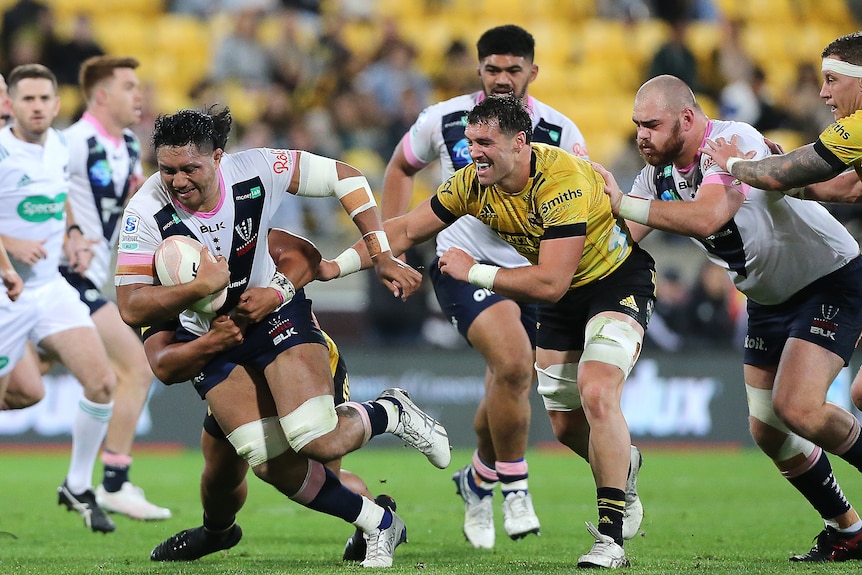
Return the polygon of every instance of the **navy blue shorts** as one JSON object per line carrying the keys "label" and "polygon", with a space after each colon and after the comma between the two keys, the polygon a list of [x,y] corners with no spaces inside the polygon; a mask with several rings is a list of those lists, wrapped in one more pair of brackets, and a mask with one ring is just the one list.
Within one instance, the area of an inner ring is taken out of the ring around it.
{"label": "navy blue shorts", "polygon": [[748,300],[748,331],[745,342],[744,363],[752,366],[765,367],[778,365],[787,339],[791,337],[817,344],[841,357],[847,366],[862,334],[862,257],[857,257],[843,267],[814,281],[781,304],[763,305]]}
{"label": "navy blue shorts", "polygon": [[[349,401],[349,387],[347,384],[347,370],[343,357],[339,354],[337,365],[334,375],[334,403],[336,406]],[[208,407],[203,423],[203,428],[208,434],[217,439],[222,440],[227,440],[226,436],[215,419],[210,409]]]}
{"label": "navy blue shorts", "polygon": [[[440,308],[452,324],[456,328],[466,340],[468,331],[478,315],[496,303],[508,299],[490,290],[472,285],[441,273],[438,266],[439,258],[435,258],[429,267],[428,271]],[[517,302],[521,310],[521,321],[530,339],[531,345],[535,347],[536,341],[536,329],[537,307],[535,303]]]}
{"label": "navy blue shorts", "polygon": [[600,280],[568,291],[557,303],[539,304],[539,327],[537,335],[537,347],[544,349],[566,351],[585,349],[585,327],[591,318],[601,312],[610,311],[623,313],[633,317],[645,330],[653,311],[656,297],[655,274],[655,264],[652,257],[636,245],[632,253],[622,265],[610,275]]}
{"label": "navy blue shorts", "polygon": [[81,301],[88,306],[91,315],[110,301],[102,295],[100,290],[87,278],[73,271],[67,266],[60,266],[59,271],[70,285],[78,291]]}
{"label": "navy blue shorts", "polygon": [[[294,346],[307,343],[317,343],[326,347],[325,338],[313,321],[311,307],[311,300],[307,299],[303,290],[299,290],[291,301],[279,310],[271,313],[263,321],[249,326],[245,331],[243,343],[222,353],[205,365],[203,371],[191,380],[202,399],[214,387],[226,379],[238,365],[250,367],[262,372],[281,353]],[[198,337],[179,327],[175,336],[178,342],[189,341]]]}

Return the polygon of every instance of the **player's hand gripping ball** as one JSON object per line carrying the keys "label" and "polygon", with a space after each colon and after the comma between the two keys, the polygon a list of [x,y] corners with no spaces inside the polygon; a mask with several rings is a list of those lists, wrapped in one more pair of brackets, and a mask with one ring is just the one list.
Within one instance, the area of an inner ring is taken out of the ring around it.
{"label": "player's hand gripping ball", "polygon": [[[202,251],[204,246],[196,240],[185,236],[169,236],[160,244],[155,253],[155,267],[158,278],[162,285],[171,286],[187,283],[196,279]],[[190,306],[192,310],[203,313],[214,313],[225,304],[227,293],[227,287],[221,290],[201,299]],[[208,253],[211,259],[215,262],[215,257]]]}

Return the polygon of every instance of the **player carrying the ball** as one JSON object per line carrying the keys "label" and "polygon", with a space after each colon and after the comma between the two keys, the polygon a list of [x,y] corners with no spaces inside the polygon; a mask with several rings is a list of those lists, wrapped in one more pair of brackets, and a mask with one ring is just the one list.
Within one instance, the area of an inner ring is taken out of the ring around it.
{"label": "player carrying the ball", "polygon": [[[246,458],[256,475],[298,503],[340,517],[366,533],[365,567],[390,567],[395,546],[407,539],[404,523],[394,512],[348,490],[324,464],[362,446],[375,436],[389,431],[425,454],[436,467],[445,468],[451,459],[446,429],[415,406],[401,389],[384,390],[376,400],[362,403],[348,402],[336,410],[326,342],[312,318],[310,300],[275,268],[266,240],[271,220],[287,194],[317,197],[336,196],[362,234],[379,278],[395,293],[407,297],[419,286],[421,275],[392,256],[373,195],[364,176],[350,165],[302,151],[258,148],[232,154],[224,153],[232,119],[227,108],[213,113],[185,110],[157,118],[153,138],[159,172],[151,176],[125,209],[119,247],[116,281],[118,305],[123,319],[132,326],[150,325],[180,315],[177,341],[190,340],[205,335],[214,316],[187,310],[195,302],[228,286],[227,302],[218,312],[230,312],[244,328],[243,343],[211,360],[193,380],[196,390],[207,402],[237,453]],[[203,257],[195,280],[175,286],[155,285],[153,255],[162,241],[173,234],[196,238],[218,259]],[[273,401],[265,401],[231,385],[228,376],[241,366],[266,381]]]}

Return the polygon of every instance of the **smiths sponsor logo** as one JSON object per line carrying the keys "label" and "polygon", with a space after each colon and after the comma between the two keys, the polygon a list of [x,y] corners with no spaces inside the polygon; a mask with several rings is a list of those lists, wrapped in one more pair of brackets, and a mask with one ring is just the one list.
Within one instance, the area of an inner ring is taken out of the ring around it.
{"label": "smiths sponsor logo", "polygon": [[578,189],[573,191],[569,190],[546,202],[543,202],[540,206],[540,212],[542,216],[545,216],[555,209],[566,203],[583,196],[582,190]]}
{"label": "smiths sponsor logo", "polygon": [[821,305],[821,317],[813,319],[810,329],[811,334],[820,336],[831,341],[835,341],[836,333],[839,325],[835,320],[839,312],[839,306]]}
{"label": "smiths sponsor logo", "polygon": [[268,331],[269,336],[272,337],[273,345],[277,345],[283,341],[298,334],[295,327],[294,327],[289,319],[273,318],[269,320],[270,327]]}
{"label": "smiths sponsor logo", "polygon": [[272,165],[273,173],[280,174],[291,169],[292,165],[290,154],[287,150],[270,150],[271,154],[275,155],[275,160]]}

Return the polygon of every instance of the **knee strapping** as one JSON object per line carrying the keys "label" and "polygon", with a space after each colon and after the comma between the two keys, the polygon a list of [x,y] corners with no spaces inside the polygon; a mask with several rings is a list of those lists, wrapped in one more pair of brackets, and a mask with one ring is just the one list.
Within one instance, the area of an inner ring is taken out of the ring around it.
{"label": "knee strapping", "polygon": [[772,390],[759,389],[746,384],[746,393],[748,405],[749,415],[767,425],[787,434],[792,433],[788,427],[782,422],[774,411],[772,400]]}
{"label": "knee strapping", "polygon": [[297,453],[312,441],[329,433],[337,427],[338,419],[335,409],[333,395],[324,395],[311,398],[307,400],[292,412],[280,419],[281,426],[290,446]]}
{"label": "knee strapping", "polygon": [[255,467],[286,452],[289,446],[282,429],[276,417],[270,417],[243,424],[226,436],[235,449],[236,453],[245,459],[251,467]]}
{"label": "knee strapping", "polygon": [[642,342],[642,337],[636,329],[627,323],[618,319],[604,316],[596,316],[588,323],[585,330],[585,345],[580,361],[598,361],[619,367],[627,378],[639,354]]}
{"label": "knee strapping", "polygon": [[746,383],[746,392],[748,404],[749,415],[766,425],[786,434],[787,436],[773,458],[776,461],[786,461],[801,454],[808,458],[817,448],[812,442],[795,434],[782,422],[774,411],[772,400],[772,391],[752,387]]}
{"label": "knee strapping", "polygon": [[577,382],[578,363],[567,363],[565,364],[557,364],[542,368],[535,366],[538,382],[537,391],[542,397],[546,410],[551,411],[571,411],[581,407],[581,402]]}

